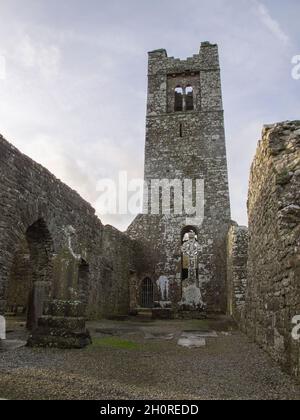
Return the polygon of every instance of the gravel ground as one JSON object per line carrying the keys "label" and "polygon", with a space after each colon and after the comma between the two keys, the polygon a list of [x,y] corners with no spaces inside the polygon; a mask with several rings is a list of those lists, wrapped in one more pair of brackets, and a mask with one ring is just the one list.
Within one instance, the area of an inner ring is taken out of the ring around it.
{"label": "gravel ground", "polygon": [[[22,348],[0,353],[0,397],[10,399],[136,399],[194,399],[198,400],[241,399],[259,400],[263,399],[300,400],[300,387],[274,364],[266,354],[223,319],[204,321],[174,321],[140,322],[136,319],[124,322],[94,322],[89,325],[95,343],[86,349],[66,351],[51,349],[36,349]],[[218,332],[218,338],[208,338],[206,348],[188,349],[177,346],[177,339],[183,330],[208,331],[214,330]],[[8,338],[19,337],[23,334],[19,330],[9,334]],[[174,340],[163,339],[164,335],[174,334]],[[155,339],[148,339],[154,335],[160,335]]]}

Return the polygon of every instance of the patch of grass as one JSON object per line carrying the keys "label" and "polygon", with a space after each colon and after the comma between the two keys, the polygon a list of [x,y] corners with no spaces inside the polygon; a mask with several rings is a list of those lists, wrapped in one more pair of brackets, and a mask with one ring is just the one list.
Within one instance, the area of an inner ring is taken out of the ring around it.
{"label": "patch of grass", "polygon": [[118,338],[119,337],[106,337],[102,338],[95,338],[93,339],[93,343],[87,348],[90,349],[95,349],[103,347],[107,347],[119,349],[131,350],[140,349],[141,346],[139,344],[132,341],[127,340]]}

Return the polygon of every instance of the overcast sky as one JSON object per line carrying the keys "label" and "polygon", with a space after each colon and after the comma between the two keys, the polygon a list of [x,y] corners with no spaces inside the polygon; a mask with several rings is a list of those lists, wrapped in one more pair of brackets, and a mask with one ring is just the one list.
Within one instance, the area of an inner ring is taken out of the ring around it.
{"label": "overcast sky", "polygon": [[[96,183],[99,178],[115,177],[120,170],[128,170],[130,177],[143,177],[146,95],[147,51],[165,47],[169,55],[184,59],[198,52],[201,41],[217,42],[220,48],[232,211],[232,218],[242,224],[247,224],[246,205],[249,171],[263,124],[290,119],[299,119],[299,102],[300,82],[291,77],[292,57],[300,54],[300,33],[299,28],[300,0],[65,0],[0,0],[0,66],[4,56],[6,64],[6,77],[0,81],[0,133],[22,151],[46,167],[95,206],[97,198]],[[133,216],[100,217],[105,222],[124,230]]]}

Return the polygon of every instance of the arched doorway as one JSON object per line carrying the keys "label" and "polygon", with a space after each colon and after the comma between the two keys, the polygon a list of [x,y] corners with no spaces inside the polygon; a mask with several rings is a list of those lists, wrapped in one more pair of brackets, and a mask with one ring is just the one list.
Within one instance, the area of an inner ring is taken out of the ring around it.
{"label": "arched doorway", "polygon": [[148,277],[143,280],[141,284],[140,299],[140,303],[142,308],[153,308],[154,306],[154,288],[153,281]]}
{"label": "arched doorway", "polygon": [[25,234],[16,247],[6,289],[6,312],[11,315],[22,317],[26,320],[26,326],[28,330],[34,329],[37,324],[38,317],[42,316],[45,302],[49,297],[52,280],[52,264],[53,246],[52,239],[44,219],[39,219],[28,228]]}

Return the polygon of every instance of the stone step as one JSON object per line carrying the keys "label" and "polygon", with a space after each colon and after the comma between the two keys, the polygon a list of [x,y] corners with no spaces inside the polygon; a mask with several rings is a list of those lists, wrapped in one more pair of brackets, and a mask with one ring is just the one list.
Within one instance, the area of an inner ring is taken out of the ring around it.
{"label": "stone step", "polygon": [[64,317],[44,316],[38,319],[38,327],[40,328],[44,328],[52,330],[53,329],[63,330],[70,331],[80,331],[85,330],[86,321],[85,318],[73,317]]}

